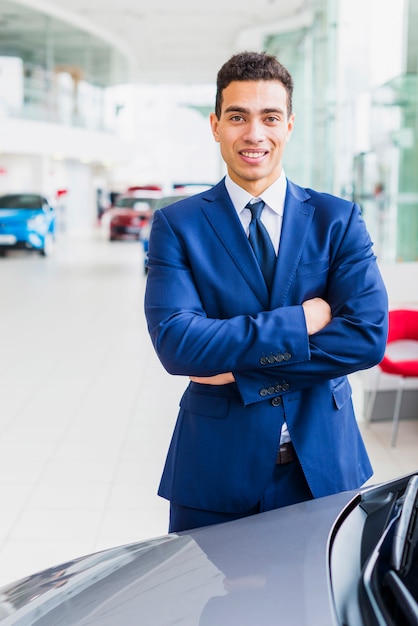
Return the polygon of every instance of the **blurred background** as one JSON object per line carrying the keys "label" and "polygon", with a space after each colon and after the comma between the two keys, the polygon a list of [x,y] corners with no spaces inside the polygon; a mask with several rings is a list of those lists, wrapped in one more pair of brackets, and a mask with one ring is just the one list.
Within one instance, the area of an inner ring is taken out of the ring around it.
{"label": "blurred background", "polygon": [[[418,309],[418,0],[233,0],[204,3],[192,0],[0,0],[0,286],[1,290],[0,395],[0,583],[82,553],[164,533],[167,526],[167,505],[155,495],[184,380],[168,376],[157,362],[146,332],[142,309],[146,239],[152,212],[169,198],[185,195],[217,182],[226,172],[209,127],[209,114],[214,108],[216,71],[234,53],[245,49],[273,52],[294,76],[295,129],[283,160],[287,176],[299,184],[359,201],[388,290],[391,308]],[[396,384],[391,376],[384,380],[369,421],[367,408],[377,369],[352,377],[357,413],[375,469],[375,482],[416,469],[418,442],[418,378],[408,380],[401,413],[402,422],[396,447],[389,446]],[[13,249],[23,231],[20,250]]]}
{"label": "blurred background", "polygon": [[360,201],[381,262],[415,262],[417,258],[418,219],[417,215],[418,169],[417,116],[418,15],[417,0],[304,0],[262,0],[258,3],[214,0],[210,5],[184,0],[177,1],[115,0],[56,0],[52,3],[29,0],[0,0],[0,193],[34,191],[48,195],[60,207],[60,217],[67,230],[91,228],[95,223],[97,204],[108,204],[110,192],[124,192],[129,186],[155,183],[166,187],[177,181],[216,183],[224,169],[209,130],[208,115],[213,107],[216,72],[232,53],[245,49],[265,50],[276,55],[294,76],[296,125],[285,159],[286,175],[299,183]]}

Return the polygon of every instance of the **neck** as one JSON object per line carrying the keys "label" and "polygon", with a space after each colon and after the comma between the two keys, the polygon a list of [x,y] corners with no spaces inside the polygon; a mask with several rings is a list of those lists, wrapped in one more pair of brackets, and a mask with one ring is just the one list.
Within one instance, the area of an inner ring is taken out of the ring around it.
{"label": "neck", "polygon": [[229,173],[230,179],[254,197],[258,197],[268,188],[279,179],[282,173],[282,169],[277,177],[267,180],[268,179],[256,180],[245,180],[241,179],[237,180],[233,174]]}

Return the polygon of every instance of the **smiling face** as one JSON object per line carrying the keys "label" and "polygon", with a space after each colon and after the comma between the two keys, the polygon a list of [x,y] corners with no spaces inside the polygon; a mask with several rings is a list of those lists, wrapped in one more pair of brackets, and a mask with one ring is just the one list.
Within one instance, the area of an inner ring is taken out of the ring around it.
{"label": "smiling face", "polygon": [[294,115],[287,115],[287,92],[280,81],[233,81],[222,91],[222,105],[220,119],[212,112],[210,120],[215,141],[219,142],[222,156],[227,166],[228,173],[232,180],[245,189],[255,197],[259,195],[280,176],[282,169],[282,159],[284,150],[293,128]]}

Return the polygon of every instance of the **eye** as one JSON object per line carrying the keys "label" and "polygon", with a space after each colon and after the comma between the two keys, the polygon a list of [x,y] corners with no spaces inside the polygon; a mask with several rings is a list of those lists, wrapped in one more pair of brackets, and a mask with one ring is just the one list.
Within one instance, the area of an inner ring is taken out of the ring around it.
{"label": "eye", "polygon": [[280,118],[276,116],[268,116],[265,121],[270,124],[274,124],[280,122]]}
{"label": "eye", "polygon": [[231,116],[230,120],[234,122],[239,122],[244,121],[244,120],[243,116],[237,114],[232,116]]}

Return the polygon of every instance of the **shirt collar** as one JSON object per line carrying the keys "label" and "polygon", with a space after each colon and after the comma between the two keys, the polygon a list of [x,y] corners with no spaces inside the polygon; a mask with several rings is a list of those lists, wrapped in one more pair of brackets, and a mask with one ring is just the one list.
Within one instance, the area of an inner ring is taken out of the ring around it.
{"label": "shirt collar", "polygon": [[[287,180],[283,169],[280,177],[269,187],[261,194],[260,198],[276,213],[283,217],[285,199],[287,186]],[[227,173],[225,181],[226,188],[233,204],[238,214],[240,214],[244,209],[249,201],[254,197],[244,189],[233,181]]]}

